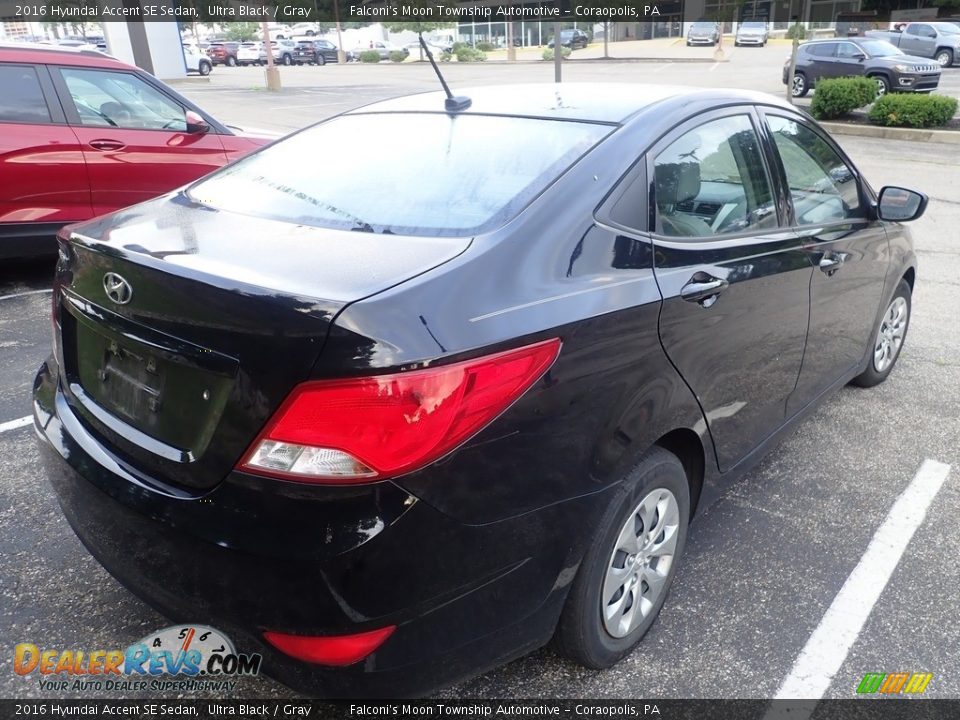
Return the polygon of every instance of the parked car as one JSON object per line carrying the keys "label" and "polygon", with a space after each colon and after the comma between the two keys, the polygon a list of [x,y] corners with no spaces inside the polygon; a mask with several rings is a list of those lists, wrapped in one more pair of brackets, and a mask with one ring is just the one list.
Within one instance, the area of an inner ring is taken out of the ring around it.
{"label": "parked car", "polygon": [[237,63],[242,66],[253,65],[257,65],[261,64],[261,56],[262,42],[247,41],[240,44],[237,53]]}
{"label": "parked car", "polygon": [[763,46],[767,43],[769,34],[767,23],[763,21],[746,21],[739,23],[735,37],[735,46],[748,45],[756,45]]}
{"label": "parked car", "polygon": [[[124,211],[62,231],[53,294],[54,351],[34,381],[33,411],[40,455],[66,518],[92,554],[126,586],[170,617],[195,617],[231,633],[242,651],[263,653],[266,671],[312,696],[417,696],[547,644],[587,667],[606,669],[630,653],[656,619],[683,559],[689,520],[822,401],[848,382],[876,386],[893,371],[908,329],[917,260],[905,222],[923,214],[925,195],[893,186],[875,192],[837,144],[807,114],[770,95],[732,90],[591,83],[459,89],[473,105],[451,113],[439,92],[384,101],[326,120],[180,190]],[[352,168],[334,179],[305,160],[321,155],[330,166]]]}
{"label": "parked car", "polygon": [[907,24],[902,31],[867,31],[865,36],[884,40],[896,46],[909,55],[935,59],[941,67],[951,67],[960,57],[960,27],[950,22],[915,22]]}
{"label": "parked car", "polygon": [[265,137],[239,135],[146,72],[94,51],[76,51],[47,46],[0,45],[0,178],[0,257],[25,256],[53,252],[55,231],[67,223],[85,220],[153,197],[191,181],[269,142]]}
{"label": "parked car", "polygon": [[[589,36],[583,30],[575,29],[565,29],[560,31],[560,39],[562,47],[567,47],[573,50],[580,48],[586,48],[589,43]],[[554,41],[552,38],[547,44],[549,48],[554,47]]]}
{"label": "parked car", "polygon": [[338,48],[332,43],[326,40],[319,39],[297,40],[294,51],[294,60],[299,63],[323,65],[329,62],[338,62]]}
{"label": "parked car", "polygon": [[222,64],[231,67],[238,65],[238,52],[240,43],[231,41],[223,41],[221,42],[211,42],[207,49],[207,54],[214,66],[215,65]]}
{"label": "parked car", "polygon": [[[882,40],[865,37],[834,40],[816,40],[803,43],[798,48],[795,72],[791,92],[794,97],[803,97],[820,79],[862,75],[876,80],[878,96],[891,91],[906,92],[930,92],[938,87],[941,75],[941,66],[929,59],[907,55],[893,45]],[[782,80],[786,84],[788,80],[789,57],[783,67]]]}
{"label": "parked car", "polygon": [[197,47],[185,44],[183,46],[185,65],[188,73],[195,72],[203,76],[209,75],[212,69],[212,63],[208,56],[200,51]]}
{"label": "parked car", "polygon": [[719,24],[714,21],[699,20],[693,23],[689,27],[686,39],[687,46],[698,45],[717,45],[720,39],[721,31]]}
{"label": "parked car", "polygon": [[359,61],[361,53],[372,50],[378,52],[381,60],[387,60],[392,52],[400,52],[409,57],[409,50],[405,47],[400,47],[381,41],[370,42],[369,47],[359,47],[347,52],[346,57],[347,61]]}
{"label": "parked car", "polygon": [[[426,54],[422,52],[422,49],[419,42],[406,44],[405,48],[408,52],[408,56],[412,56],[418,58],[426,58]],[[435,59],[439,59],[442,54],[449,51],[446,48],[426,42],[428,48]]]}
{"label": "parked car", "polygon": [[290,37],[302,36],[313,37],[319,33],[319,25],[315,23],[304,22],[295,24],[290,28]]}
{"label": "parked car", "polygon": [[[279,39],[271,43],[271,48],[274,62],[283,65],[292,65],[294,61],[297,45],[293,40]],[[262,65],[267,62],[267,48],[264,42],[260,47],[258,54],[258,59]]]}
{"label": "parked car", "polygon": [[[268,33],[271,41],[284,40],[292,39],[296,33],[291,27],[284,25],[272,26],[268,28]],[[262,31],[258,31],[257,36],[262,42],[264,39]]]}

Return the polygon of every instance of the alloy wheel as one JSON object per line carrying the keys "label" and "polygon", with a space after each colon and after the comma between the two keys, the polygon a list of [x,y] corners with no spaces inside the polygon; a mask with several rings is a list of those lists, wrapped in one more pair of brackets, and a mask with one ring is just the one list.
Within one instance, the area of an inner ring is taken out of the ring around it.
{"label": "alloy wheel", "polygon": [[876,337],[874,353],[874,368],[878,373],[882,373],[890,367],[897,357],[903,342],[909,317],[909,311],[907,302],[902,296],[897,296],[886,310]]}
{"label": "alloy wheel", "polygon": [[887,85],[888,85],[887,81],[881,77],[875,78],[877,89],[877,98],[881,97],[885,95],[888,89]]}
{"label": "alloy wheel", "polygon": [[951,64],[952,56],[950,52],[946,51],[942,51],[936,55],[936,60],[941,67],[947,67]]}
{"label": "alloy wheel", "polygon": [[602,619],[605,630],[615,638],[625,637],[648,616],[665,590],[676,550],[680,520],[678,502],[673,493],[666,488],[657,488],[648,493],[628,517],[620,531],[604,577],[601,598]]}
{"label": "alloy wheel", "polygon": [[795,75],[793,79],[792,88],[792,95],[795,97],[800,97],[803,93],[805,89],[805,79],[803,75]]}

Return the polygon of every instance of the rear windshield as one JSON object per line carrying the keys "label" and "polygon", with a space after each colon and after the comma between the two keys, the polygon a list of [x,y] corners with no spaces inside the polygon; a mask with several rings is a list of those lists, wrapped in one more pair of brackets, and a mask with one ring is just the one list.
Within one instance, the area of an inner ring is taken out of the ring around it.
{"label": "rear windshield", "polygon": [[608,125],[495,116],[387,113],[339,117],[289,137],[194,184],[187,193],[194,201],[227,211],[315,226],[370,232],[436,236],[462,236],[487,231],[511,219],[575,161],[614,129]]}

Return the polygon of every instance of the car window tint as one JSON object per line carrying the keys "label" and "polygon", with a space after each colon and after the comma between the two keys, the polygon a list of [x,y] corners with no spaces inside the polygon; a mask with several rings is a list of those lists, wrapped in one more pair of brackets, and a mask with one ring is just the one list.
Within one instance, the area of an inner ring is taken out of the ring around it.
{"label": "car window tint", "polygon": [[42,92],[39,79],[35,68],[25,65],[0,65],[0,122],[24,123],[28,124],[39,123],[50,123],[52,120]]}
{"label": "car window tint", "polygon": [[687,132],[661,152],[654,161],[654,177],[658,231],[665,235],[681,237],[703,237],[735,232],[743,232],[776,227],[778,220],[758,138],[748,116],[737,115],[708,122]]}
{"label": "car window tint", "polygon": [[778,116],[768,116],[768,122],[782,161],[793,200],[797,222],[801,225],[822,223],[864,217],[856,176],[833,149],[817,134],[800,123]]}
{"label": "car window tint", "polygon": [[857,55],[863,55],[863,51],[852,43],[839,43],[837,51],[837,57],[840,58],[850,59]]}
{"label": "car window tint", "polygon": [[140,78],[128,73],[68,68],[64,67],[61,71],[83,125],[140,129],[186,131],[186,122],[184,109]]}
{"label": "car window tint", "polygon": [[[310,225],[368,232],[447,236],[468,235],[488,230],[514,216],[570,165],[613,130],[607,125],[510,117],[434,114],[387,113],[343,116],[302,131],[228,167],[193,186],[188,193],[194,200],[225,210]],[[303,160],[322,154],[325,165],[339,169],[336,173],[317,172],[315,164]]]}
{"label": "car window tint", "polygon": [[812,55],[812,56],[824,58],[833,56],[836,45],[835,43],[818,43],[808,47],[808,54]]}

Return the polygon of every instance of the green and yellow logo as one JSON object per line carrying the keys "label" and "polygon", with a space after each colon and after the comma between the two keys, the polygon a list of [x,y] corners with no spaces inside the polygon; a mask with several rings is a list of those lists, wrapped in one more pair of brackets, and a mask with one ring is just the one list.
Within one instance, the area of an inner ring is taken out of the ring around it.
{"label": "green and yellow logo", "polygon": [[918,673],[901,672],[897,673],[866,673],[856,690],[857,694],[873,694],[877,693],[886,694],[920,694],[924,692],[933,677],[933,673]]}

